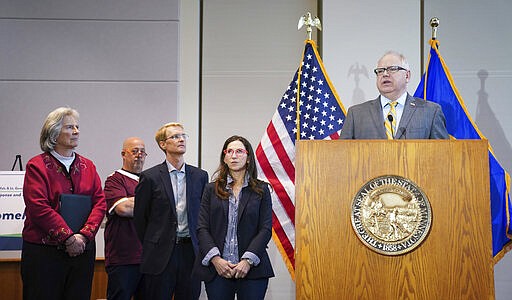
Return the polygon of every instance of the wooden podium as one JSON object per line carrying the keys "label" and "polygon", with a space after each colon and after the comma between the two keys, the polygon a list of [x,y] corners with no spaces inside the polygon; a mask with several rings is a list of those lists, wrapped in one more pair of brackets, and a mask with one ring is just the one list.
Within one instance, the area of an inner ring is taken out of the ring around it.
{"label": "wooden podium", "polygon": [[[337,140],[333,141],[299,141],[297,145],[296,172],[296,299],[494,299],[494,285],[488,159],[488,142],[483,140]],[[362,186],[372,179],[384,175],[398,175],[410,180],[423,190],[431,205],[432,221],[429,234],[418,247],[409,252],[394,256],[379,254],[363,244],[356,235],[351,223],[351,207],[353,198]]]}

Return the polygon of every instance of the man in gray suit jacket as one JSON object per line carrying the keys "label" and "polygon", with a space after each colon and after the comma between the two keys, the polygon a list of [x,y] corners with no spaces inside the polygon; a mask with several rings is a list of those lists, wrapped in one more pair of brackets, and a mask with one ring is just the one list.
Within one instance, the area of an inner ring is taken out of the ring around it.
{"label": "man in gray suit jacket", "polygon": [[[376,84],[381,96],[377,98],[349,108],[341,133],[340,139],[385,139],[393,137],[395,139],[445,139],[449,138],[446,128],[444,115],[440,106],[436,103],[413,97],[407,93],[407,85],[410,79],[410,71],[409,66],[404,56],[396,52],[390,51],[380,58],[374,71],[377,76]],[[388,137],[385,126],[386,122],[395,124]],[[391,107],[393,101],[394,111]]]}

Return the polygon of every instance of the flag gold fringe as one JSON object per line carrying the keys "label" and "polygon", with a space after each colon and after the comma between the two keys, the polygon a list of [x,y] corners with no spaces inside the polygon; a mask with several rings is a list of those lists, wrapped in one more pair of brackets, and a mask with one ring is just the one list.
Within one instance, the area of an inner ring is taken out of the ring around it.
{"label": "flag gold fringe", "polygon": [[293,281],[295,282],[295,272],[294,267],[291,262],[287,255],[287,254],[282,245],[277,235],[274,230],[273,228],[272,230],[272,237],[277,247],[277,248],[281,254],[281,255],[290,274]]}

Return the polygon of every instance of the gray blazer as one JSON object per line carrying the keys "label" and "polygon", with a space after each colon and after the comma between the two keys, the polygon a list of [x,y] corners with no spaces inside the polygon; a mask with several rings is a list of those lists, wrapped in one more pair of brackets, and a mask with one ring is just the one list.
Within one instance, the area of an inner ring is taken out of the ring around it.
{"label": "gray blazer", "polygon": [[[395,135],[395,139],[448,139],[449,137],[446,127],[445,117],[442,111],[441,106],[436,103],[413,97],[407,94],[404,110],[400,122],[397,127],[397,131]],[[387,139],[384,124],[384,119],[379,95],[377,99],[368,101],[351,107],[349,109],[341,131],[340,139]]]}

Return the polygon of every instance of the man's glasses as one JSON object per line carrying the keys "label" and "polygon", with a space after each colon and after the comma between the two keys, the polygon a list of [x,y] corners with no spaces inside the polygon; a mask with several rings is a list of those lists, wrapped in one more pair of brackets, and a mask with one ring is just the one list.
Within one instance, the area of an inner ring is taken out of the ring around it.
{"label": "man's glasses", "polygon": [[224,154],[225,154],[229,156],[233,156],[235,153],[238,156],[240,156],[244,154],[247,154],[248,152],[247,150],[240,148],[236,149],[227,149],[223,150]]}
{"label": "man's glasses", "polygon": [[185,140],[189,138],[188,134],[183,133],[181,134],[176,134],[168,137],[164,140],[172,139],[173,140],[177,140],[181,139],[181,138]]}
{"label": "man's glasses", "polygon": [[141,149],[135,148],[128,151],[132,154],[132,155],[137,156],[140,154],[141,156],[146,157],[148,155],[144,149]]}
{"label": "man's glasses", "polygon": [[382,76],[387,70],[388,74],[392,74],[397,72],[401,70],[407,71],[408,70],[404,68],[399,66],[391,66],[387,67],[383,67],[374,69],[374,73],[378,76]]}

